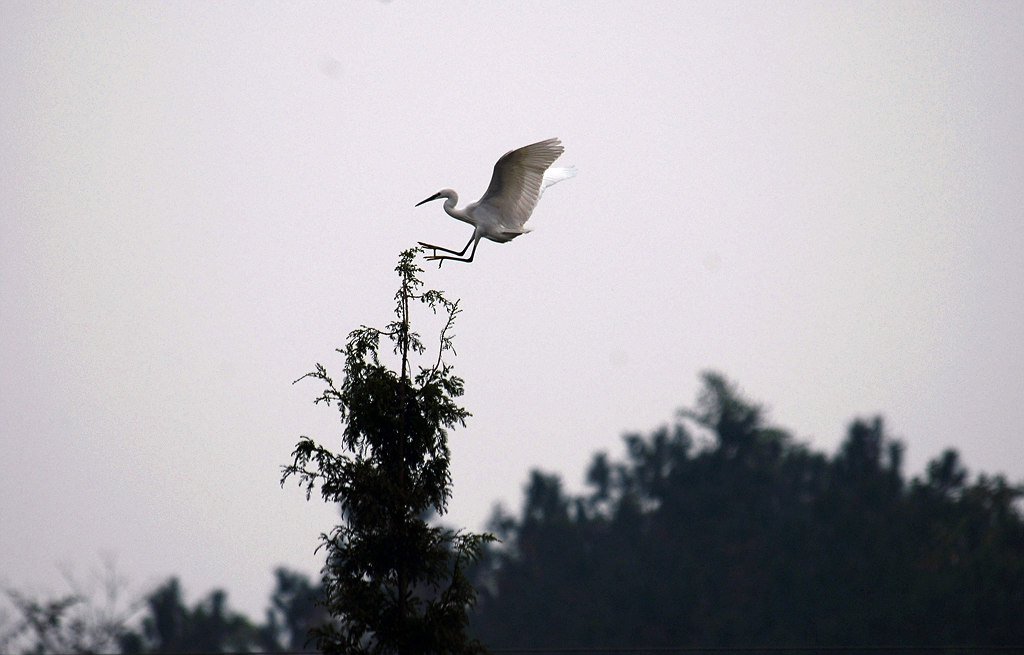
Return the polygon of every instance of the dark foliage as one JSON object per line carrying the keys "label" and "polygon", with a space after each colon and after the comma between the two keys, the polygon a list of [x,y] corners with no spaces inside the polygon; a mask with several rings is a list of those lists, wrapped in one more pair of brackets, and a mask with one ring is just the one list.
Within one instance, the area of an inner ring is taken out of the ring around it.
{"label": "dark foliage", "polygon": [[[317,401],[336,406],[341,415],[343,452],[336,453],[304,436],[295,448],[292,464],[284,468],[283,480],[295,475],[310,496],[317,486],[325,502],[341,504],[344,521],[321,539],[328,558],[323,571],[324,606],[335,620],[314,630],[317,647],[328,653],[468,653],[481,651],[483,646],[467,637],[468,611],[476,595],[465,573],[491,535],[457,532],[428,524],[424,516],[444,513],[451,494],[447,430],[464,423],[469,413],[453,401],[463,393],[463,383],[442,358],[452,347],[450,330],[460,309],[437,291],[422,291],[414,258],[419,249],[403,251],[397,269],[402,284],[396,294],[396,319],[383,330],[364,326],[350,333],[345,350],[345,377],[339,386],[320,363],[308,376],[326,385]],[[410,302],[417,301],[448,318],[440,332],[437,358],[412,374],[410,356],[422,356],[426,350],[418,334],[410,330]],[[378,349],[382,337],[390,340],[401,363],[397,372],[380,362]]]}
{"label": "dark foliage", "polygon": [[[146,595],[134,628],[127,628],[127,616],[123,616],[108,632],[107,646],[103,648],[53,647],[54,638],[49,638],[30,651],[42,655],[48,653],[87,653],[91,652],[156,653],[294,652],[308,648],[309,632],[313,626],[327,622],[326,611],[315,603],[320,594],[319,587],[303,574],[279,568],[274,571],[275,583],[264,625],[256,625],[243,615],[229,608],[226,591],[215,589],[188,607],[178,578],[172,577]],[[111,624],[92,622],[94,628],[105,627]]]}
{"label": "dark foliage", "polygon": [[141,631],[128,631],[119,638],[122,653],[245,652],[261,646],[257,630],[246,617],[231,610],[227,604],[227,593],[221,590],[214,590],[190,608],[185,605],[181,588],[176,578],[172,578],[149,594],[146,600],[146,611],[141,623]]}
{"label": "dark foliage", "polygon": [[321,595],[320,586],[314,584],[305,575],[280,567],[274,571],[275,587],[270,600],[270,606],[267,611],[265,624],[260,627],[260,634],[262,649],[268,651],[297,651],[311,647],[310,633],[316,628],[328,622],[329,616],[325,608],[317,602]]}
{"label": "dark foliage", "polygon": [[839,647],[893,645],[935,646],[955,644],[1024,645],[1024,520],[1016,504],[1023,492],[1000,477],[979,476],[972,484],[955,451],[948,450],[928,466],[925,478],[906,481],[900,472],[902,445],[886,436],[881,419],[854,422],[837,454],[831,458],[794,443],[787,433],[766,425],[761,407],[744,400],[722,376],[706,373],[696,409],[682,411],[678,422],[647,437],[626,436],[626,461],[613,463],[604,453],[595,456],[586,477],[591,492],[578,497],[566,496],[557,477],[533,472],[520,517],[497,513],[492,524],[504,541],[503,549],[491,549],[475,572],[483,593],[473,621],[474,632],[493,647]]}

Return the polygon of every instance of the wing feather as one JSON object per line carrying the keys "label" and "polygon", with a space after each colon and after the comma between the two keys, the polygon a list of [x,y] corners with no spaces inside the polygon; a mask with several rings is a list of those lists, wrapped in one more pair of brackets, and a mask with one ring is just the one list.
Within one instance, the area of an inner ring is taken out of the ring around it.
{"label": "wing feather", "polygon": [[502,225],[507,228],[521,229],[532,213],[540,196],[545,172],[564,151],[559,139],[552,138],[507,152],[496,162],[489,186],[477,204],[487,204],[502,216]]}

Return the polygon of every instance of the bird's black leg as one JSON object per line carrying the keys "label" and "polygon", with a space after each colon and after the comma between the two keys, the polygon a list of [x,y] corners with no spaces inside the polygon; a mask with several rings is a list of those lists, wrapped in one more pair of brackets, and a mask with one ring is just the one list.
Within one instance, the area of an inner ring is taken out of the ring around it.
{"label": "bird's black leg", "polygon": [[440,251],[452,254],[460,257],[464,255],[466,251],[473,242],[475,234],[461,251],[457,251],[422,242],[418,242],[419,245],[434,251]]}
{"label": "bird's black leg", "polygon": [[472,252],[468,260],[458,259],[455,257],[440,256],[436,255],[437,251],[447,252],[460,257],[464,254],[471,244],[474,244],[473,252],[475,252],[476,244],[479,240],[475,233],[461,251],[456,251],[423,242],[418,242],[422,247],[429,248],[433,251],[432,255],[427,257],[427,261],[439,261],[439,269],[443,260],[450,259],[457,261],[472,261]]}
{"label": "bird's black leg", "polygon": [[[459,252],[431,244],[425,244],[422,242],[416,242],[421,246],[428,248],[434,252],[427,258],[427,262],[437,261],[437,268],[440,268],[445,259],[456,259],[452,257],[437,256],[437,251],[444,253],[451,253],[460,257],[466,254],[466,250],[476,237],[475,232],[469,239],[464,248]],[[460,262],[465,260],[457,259],[455,261]],[[470,261],[474,257],[470,254]],[[476,248],[474,245],[473,249],[475,252]]]}
{"label": "bird's black leg", "polygon": [[[432,255],[426,258],[429,261],[439,260],[439,266],[445,260],[450,260],[468,263],[472,262],[480,239],[474,235],[474,238],[469,242],[473,244],[473,247],[468,258],[463,259],[457,257]],[[465,249],[463,249],[462,253],[455,253],[449,250],[446,252],[451,252],[454,254],[461,255],[468,249],[470,244],[468,242]]]}

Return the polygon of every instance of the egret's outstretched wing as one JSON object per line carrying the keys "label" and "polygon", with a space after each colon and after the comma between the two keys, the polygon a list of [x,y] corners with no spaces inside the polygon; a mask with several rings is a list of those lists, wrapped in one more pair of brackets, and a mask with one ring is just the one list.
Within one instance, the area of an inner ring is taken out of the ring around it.
{"label": "egret's outstretched wing", "polygon": [[538,200],[542,196],[545,189],[559,182],[573,177],[577,174],[577,170],[575,166],[560,168],[551,167],[544,174],[540,190],[538,196]]}
{"label": "egret's outstretched wing", "polygon": [[479,205],[488,205],[502,217],[502,225],[507,228],[521,228],[529,218],[539,198],[545,172],[564,151],[559,139],[553,138],[510,151],[502,156],[495,165],[488,189],[478,202]]}

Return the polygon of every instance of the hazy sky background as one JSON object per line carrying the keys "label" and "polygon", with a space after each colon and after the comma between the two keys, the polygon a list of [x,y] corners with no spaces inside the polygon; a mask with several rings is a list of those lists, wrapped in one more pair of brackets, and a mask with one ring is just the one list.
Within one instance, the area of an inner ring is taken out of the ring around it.
{"label": "hazy sky background", "polygon": [[447,523],[481,529],[497,500],[516,510],[530,467],[557,472],[576,490],[595,450],[619,456],[622,432],[651,430],[694,401],[700,370],[719,369],[769,408],[771,419],[817,449],[833,453],[852,417],[880,413],[908,447],[906,473],[916,474],[948,445],[959,448],[970,470],[1024,477],[1024,5],[1016,2],[415,3],[391,2],[270,3],[3,2],[0,11],[0,582],[23,589],[60,591],[60,563],[85,573],[109,553],[137,589],[179,574],[191,598],[223,586],[233,605],[261,619],[275,564],[315,572],[317,536],[336,518],[334,510],[277,481],[301,433],[332,443],[339,434],[335,412],[312,404],[316,383],[290,384],[319,361],[340,376],[345,335],[360,324],[383,325],[390,317],[398,252],[420,240],[462,247],[471,231],[432,205],[412,205],[448,185],[472,202],[485,190],[495,159],[509,149],[557,135],[580,176],[548,191],[531,220],[532,233],[507,244],[481,243],[474,264],[425,268],[424,281],[462,300],[455,365],[467,385],[468,428],[451,433],[455,488]]}

